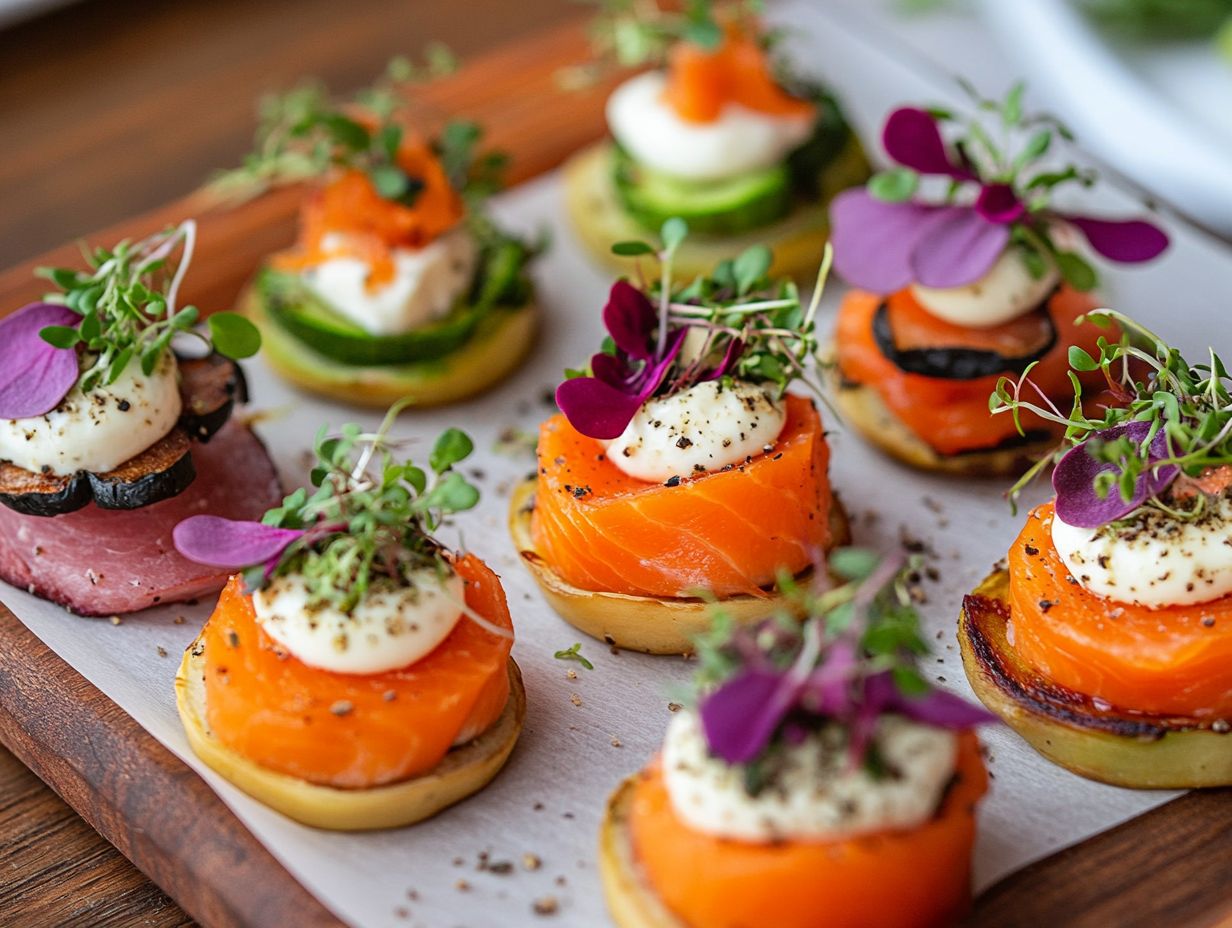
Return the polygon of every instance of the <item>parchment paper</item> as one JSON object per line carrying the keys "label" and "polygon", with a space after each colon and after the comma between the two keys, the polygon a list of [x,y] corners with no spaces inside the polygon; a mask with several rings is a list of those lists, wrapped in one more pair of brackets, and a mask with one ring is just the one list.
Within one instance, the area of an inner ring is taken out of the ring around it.
{"label": "parchment paper", "polygon": [[[608,926],[595,867],[595,835],[607,792],[652,756],[669,716],[668,689],[688,677],[691,667],[681,659],[615,654],[571,629],[549,610],[516,558],[504,525],[508,487],[533,469],[530,457],[494,452],[497,438],[510,426],[530,430],[550,411],[543,400],[564,367],[586,358],[600,338],[599,314],[609,277],[590,265],[564,228],[559,181],[551,175],[500,198],[497,211],[512,225],[528,230],[550,227],[555,245],[537,271],[546,319],[540,346],[526,368],[492,394],[464,406],[403,416],[397,433],[429,440],[448,424],[465,427],[479,448],[471,465],[485,496],[478,510],[458,520],[464,542],[502,574],[519,634],[514,653],[524,671],[529,699],[528,725],[507,769],[486,791],[424,824],[397,831],[357,836],[330,834],[298,826],[250,800],[199,763],[186,745],[174,707],[172,683],[179,657],[211,606],[165,608],[126,618],[121,625],[75,617],[8,587],[2,599],[41,639],[205,778],[250,829],[316,897],[355,926]],[[959,599],[1005,551],[1021,522],[1010,514],[999,482],[955,481],[916,474],[884,460],[833,422],[833,481],[853,515],[857,542],[894,547],[905,533],[934,547],[940,574],[922,609],[937,656],[928,669],[941,685],[969,695],[953,638]],[[981,811],[975,876],[978,885],[1164,801],[1170,794],[1125,791],[1089,782],[1050,766],[1003,727],[984,731],[995,780]],[[825,5],[794,3],[776,7],[774,18],[799,30],[797,57],[836,85],[864,138],[873,138],[888,107],[905,100],[961,100],[953,87],[938,82],[888,37],[849,17],[855,3]],[[1232,258],[1226,248],[1173,221],[1174,246],[1164,259],[1144,270],[1104,270],[1106,290],[1117,306],[1137,315],[1192,352],[1223,331],[1232,285]],[[303,454],[321,422],[378,421],[339,405],[309,399],[280,383],[258,361],[247,366],[257,408],[276,411],[260,428],[289,483],[304,479]],[[1131,198],[1104,187],[1092,202],[1112,215],[1141,208]],[[580,640],[594,671],[553,659],[553,652]],[[510,874],[479,869],[480,855],[514,864]],[[549,896],[560,905],[554,917],[534,914],[533,902]],[[828,324],[842,287],[833,286],[822,319]],[[541,858],[539,870],[523,869],[525,853]]]}

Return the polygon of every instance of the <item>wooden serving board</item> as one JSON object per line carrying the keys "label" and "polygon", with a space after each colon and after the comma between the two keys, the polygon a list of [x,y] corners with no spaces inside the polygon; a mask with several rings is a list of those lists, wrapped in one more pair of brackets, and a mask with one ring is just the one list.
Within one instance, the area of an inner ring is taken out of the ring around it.
{"label": "wooden serving board", "polygon": [[[48,648],[7,610],[0,606],[0,740],[87,820],[206,928],[256,928],[270,925],[335,926],[340,923],[300,886],[256,840],[201,779]],[[984,892],[969,923],[974,926],[1080,928],[1209,928],[1232,925],[1232,789],[1185,796],[1013,874]],[[553,168],[573,151],[604,134],[602,103],[611,81],[581,92],[563,92],[556,81],[559,69],[585,58],[584,31],[572,24],[478,59],[454,76],[417,90],[413,104],[417,119],[436,122],[458,113],[488,126],[490,143],[513,154],[512,181],[523,180]],[[281,190],[234,208],[222,208],[198,193],[90,236],[98,244],[145,234],[193,215],[200,221],[198,251],[185,298],[207,311],[227,307],[265,254],[291,243],[299,193]],[[17,308],[44,292],[31,273],[37,265],[76,263],[78,246],[71,244],[0,274],[0,313]]]}

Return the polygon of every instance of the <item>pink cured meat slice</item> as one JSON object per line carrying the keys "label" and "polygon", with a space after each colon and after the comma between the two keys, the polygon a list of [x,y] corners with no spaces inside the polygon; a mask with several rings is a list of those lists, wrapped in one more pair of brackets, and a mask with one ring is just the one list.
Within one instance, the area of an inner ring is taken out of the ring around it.
{"label": "pink cured meat slice", "polygon": [[180,495],[137,510],[101,510],[92,503],[77,511],[53,517],[29,516],[0,505],[0,579],[86,616],[120,614],[208,595],[221,589],[230,573],[190,562],[175,551],[170,537],[175,524],[193,514],[208,513],[232,519],[256,519],[281,500],[281,487],[273,464],[260,440],[247,427],[231,421],[206,444],[193,445],[192,453],[197,479]]}

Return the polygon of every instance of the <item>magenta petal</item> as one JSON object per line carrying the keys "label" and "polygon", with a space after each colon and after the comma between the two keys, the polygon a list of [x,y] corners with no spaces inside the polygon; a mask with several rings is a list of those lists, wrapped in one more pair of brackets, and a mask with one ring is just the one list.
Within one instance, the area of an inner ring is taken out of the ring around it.
{"label": "magenta petal", "polygon": [[50,326],[74,326],[81,321],[81,316],[64,306],[45,303],[34,303],[26,306],[0,321],[0,419],[16,419],[40,416],[54,409],[73,387],[80,375],[76,350],[56,348],[42,339],[39,334],[43,328]]}
{"label": "magenta petal", "polygon": [[557,388],[555,398],[557,404],[572,426],[584,435],[601,440],[615,439],[621,435],[641,405],[642,400],[639,395],[625,392],[612,385],[593,377],[582,377],[564,381]]}
{"label": "magenta petal", "polygon": [[1015,222],[1025,214],[1026,208],[1009,184],[1000,183],[983,186],[974,205],[975,210],[987,223],[1006,224]]}
{"label": "magenta petal", "polygon": [[1064,215],[1064,219],[1082,232],[1094,250],[1107,259],[1124,263],[1138,263],[1153,259],[1167,248],[1170,240],[1164,231],[1146,220],[1106,220],[1088,217]]}
{"label": "magenta petal", "polygon": [[841,193],[831,204],[831,242],[833,246],[835,270],[851,285],[883,294],[893,293],[913,282],[911,255],[938,215],[948,212],[950,208],[934,207],[911,203],[890,203],[873,198],[865,189],[859,188]]}
{"label": "magenta petal", "polygon": [[969,729],[978,725],[998,722],[999,717],[979,706],[967,701],[956,695],[940,690],[933,690],[921,696],[915,697],[900,694],[893,702],[893,708],[904,716],[920,723],[946,729],[961,730]]}
{"label": "magenta petal", "polygon": [[955,207],[949,209],[932,223],[917,244],[911,258],[914,280],[921,285],[938,288],[960,287],[980,279],[991,269],[1009,242],[1010,230],[1008,226],[987,222],[971,209]]}
{"label": "magenta petal", "polygon": [[722,359],[718,365],[698,378],[699,382],[711,381],[716,380],[724,376],[732,369],[743,353],[744,341],[738,338],[733,338],[729,343]]}
{"label": "magenta petal", "polygon": [[621,389],[630,387],[637,379],[636,375],[630,367],[625,358],[606,354],[597,354],[591,357],[590,365],[592,374],[598,379],[614,387]]}
{"label": "magenta petal", "polygon": [[618,347],[632,358],[643,359],[650,357],[650,339],[658,325],[658,316],[654,307],[646,296],[638,289],[626,281],[622,280],[613,284],[603,311],[604,325]]}
{"label": "magenta petal", "polygon": [[782,674],[753,670],[732,678],[700,702],[699,712],[703,730],[711,752],[729,764],[747,763],[757,757],[765,748],[794,702],[794,689]]}
{"label": "magenta petal", "polygon": [[172,533],[174,546],[180,554],[192,561],[210,566],[237,569],[265,563],[276,560],[289,545],[303,535],[303,531],[270,526],[257,522],[231,520],[211,515],[198,515],[187,518],[176,525]]}
{"label": "magenta petal", "polygon": [[953,163],[940,132],[936,119],[926,111],[915,108],[901,108],[891,113],[884,126],[882,140],[884,149],[893,160],[920,173],[949,176],[958,179],[972,179],[972,173]]}
{"label": "magenta petal", "polygon": [[[1116,469],[1114,464],[1099,461],[1092,457],[1086,444],[1092,438],[1108,441],[1125,436],[1136,442],[1142,442],[1149,432],[1151,423],[1143,421],[1133,421],[1098,432],[1067,452],[1056,465],[1051,480],[1056,493],[1055,514],[1063,523],[1082,528],[1097,528],[1127,515],[1147,499],[1163,490],[1180,472],[1174,464],[1140,475],[1131,501],[1125,501],[1115,486],[1103,500],[1097,493],[1094,485],[1097,474]],[[1169,456],[1166,436],[1161,428],[1153,440],[1148,454],[1151,460],[1161,460]]]}

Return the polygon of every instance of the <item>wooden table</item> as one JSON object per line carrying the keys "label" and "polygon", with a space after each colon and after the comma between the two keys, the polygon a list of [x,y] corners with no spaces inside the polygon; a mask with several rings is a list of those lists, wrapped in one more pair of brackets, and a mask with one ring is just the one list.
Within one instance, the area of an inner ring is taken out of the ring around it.
{"label": "wooden table", "polygon": [[[304,75],[317,75],[341,91],[365,84],[393,54],[413,52],[432,39],[443,41],[463,57],[579,14],[570,0],[253,0],[95,0],[74,5],[0,33],[0,121],[6,146],[0,170],[0,268],[11,266],[72,238],[109,225],[189,192],[216,168],[234,163],[249,146],[258,94],[288,86]],[[0,921],[6,928],[60,926],[175,928],[193,923],[161,890],[147,879],[5,749],[0,746]]]}
{"label": "wooden table", "polygon": [[[165,9],[153,0],[114,0],[68,10],[0,37],[0,122],[10,143],[0,164],[0,267],[18,262],[72,237],[173,199],[192,188],[213,167],[235,161],[251,132],[250,100],[257,89],[285,86],[302,72],[319,73],[341,88],[363,83],[394,52],[412,49],[428,36],[442,37],[462,53],[519,36],[572,14],[566,0],[407,0],[395,6],[386,0],[267,0],[190,0]],[[1007,877],[980,897],[971,928],[1027,928],[1048,923],[1074,928],[1232,928],[1232,789],[1193,793]],[[156,828],[130,828],[123,812],[147,804],[168,780],[189,792],[179,845],[210,846],[212,816],[191,814],[214,799],[203,782],[142,732],[14,620],[0,627],[2,648],[23,658],[6,667],[6,703],[25,723],[0,711],[0,734],[92,821],[167,886],[174,883],[158,864],[157,843],[169,839],[165,820]],[[0,925],[188,925],[187,917],[6,754],[0,753]],[[538,155],[520,165],[524,175],[547,167],[601,129],[601,109],[575,99],[570,116],[539,106],[553,61],[536,39],[465,74],[429,104],[447,112],[463,100],[490,120],[513,111],[486,90],[504,81],[519,116],[498,127],[499,144]],[[218,920],[210,908],[243,898],[250,925],[277,923],[277,879],[291,879],[279,868],[254,881],[253,854],[269,856],[240,828],[245,845],[202,867],[226,870],[226,889],[203,900],[200,884],[176,885],[176,894],[204,918]],[[266,199],[255,224],[230,234],[289,235],[292,200]],[[18,305],[30,282],[28,268],[0,274],[0,305]],[[216,277],[227,277],[238,239],[214,238],[210,258]],[[84,720],[99,740],[84,743],[56,720],[71,710],[97,714]],[[107,795],[91,791],[102,770]],[[139,761],[141,776],[124,775],[132,760]],[[537,65],[538,84],[524,83]],[[240,278],[224,280],[233,295]],[[93,778],[73,777],[85,765]],[[577,29],[557,34],[580,40]],[[295,10],[295,33],[286,25]]]}

